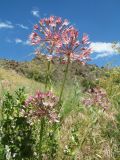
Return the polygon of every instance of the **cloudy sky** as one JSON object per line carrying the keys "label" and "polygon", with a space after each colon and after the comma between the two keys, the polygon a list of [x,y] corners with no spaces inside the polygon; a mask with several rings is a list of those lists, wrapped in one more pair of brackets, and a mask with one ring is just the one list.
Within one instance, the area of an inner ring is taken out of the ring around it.
{"label": "cloudy sky", "polygon": [[92,60],[90,63],[96,64],[100,66],[104,65],[107,63],[111,63],[114,65],[120,65],[120,54],[119,54],[113,50],[112,45],[114,41],[120,42],[120,22],[119,18],[120,14],[120,0],[0,0],[0,58],[5,58],[14,59],[20,61],[27,60],[31,59],[34,55],[34,48],[29,45],[29,41],[28,39],[29,35],[32,31],[33,25],[37,23],[40,18],[47,17],[51,15],[59,16],[63,18],[67,18],[80,32],[80,34],[87,33],[89,36],[91,43],[90,45],[93,50],[92,56]]}

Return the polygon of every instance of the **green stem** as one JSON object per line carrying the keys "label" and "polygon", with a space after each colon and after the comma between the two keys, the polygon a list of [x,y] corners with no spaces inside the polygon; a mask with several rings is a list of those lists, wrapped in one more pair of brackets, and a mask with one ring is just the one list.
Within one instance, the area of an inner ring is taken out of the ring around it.
{"label": "green stem", "polygon": [[42,117],[41,122],[40,134],[39,145],[39,160],[42,160],[42,148],[43,136],[45,123],[45,119],[43,118]]}
{"label": "green stem", "polygon": [[51,146],[51,151],[50,155],[51,153],[50,160],[54,160],[55,159],[54,154],[55,154],[57,149],[54,145],[56,145],[56,141],[55,137],[57,128],[57,124],[55,124],[57,123],[53,124],[53,132],[51,138],[52,141]]}
{"label": "green stem", "polygon": [[[48,61],[48,65],[47,70],[46,81],[45,88],[46,90],[48,86],[50,90],[51,88],[51,80],[50,73],[51,65],[51,61]],[[53,44],[50,51],[50,55],[52,55],[54,48],[54,44]]]}
{"label": "green stem", "polygon": [[52,62],[48,61],[47,71],[46,80],[45,88],[46,90],[49,86],[49,90],[51,88],[51,84],[50,75],[50,71],[51,63]]}
{"label": "green stem", "polygon": [[69,66],[69,57],[68,60],[65,72],[63,81],[60,93],[59,100],[59,104],[61,104],[61,101],[63,93],[66,80]]}

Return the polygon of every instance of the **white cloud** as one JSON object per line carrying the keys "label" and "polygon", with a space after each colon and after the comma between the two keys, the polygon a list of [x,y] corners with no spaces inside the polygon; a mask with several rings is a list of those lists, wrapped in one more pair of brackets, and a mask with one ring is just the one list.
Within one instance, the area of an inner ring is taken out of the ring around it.
{"label": "white cloud", "polygon": [[[11,23],[13,22],[8,21],[2,22],[1,20],[0,25],[0,29],[4,29],[2,28],[9,29],[13,29],[15,26]],[[29,29],[29,27],[22,24],[17,24],[15,25],[23,29],[27,29],[25,30]]]}
{"label": "white cloud", "polygon": [[6,19],[6,23],[11,24],[12,24],[12,22],[7,20]]}
{"label": "white cloud", "polygon": [[30,45],[30,41],[29,40],[25,40],[27,41],[24,41],[24,45]]}
{"label": "white cloud", "polygon": [[23,43],[23,41],[21,39],[17,38],[15,40],[16,44]]}
{"label": "white cloud", "polygon": [[35,9],[34,8],[31,12],[33,16],[38,17],[40,17],[39,12],[39,10]]}
{"label": "white cloud", "polygon": [[109,52],[109,53],[114,51],[112,47],[112,43],[100,42],[92,42],[90,45],[90,46],[94,52],[100,53],[103,52]]}
{"label": "white cloud", "polygon": [[16,44],[29,45],[30,45],[30,41],[29,40],[23,41],[22,39],[18,38],[16,38],[15,41]]}
{"label": "white cloud", "polygon": [[114,52],[109,52],[111,53],[106,52],[106,53],[97,54],[95,58],[92,59],[95,59],[107,57],[109,57],[117,54]]}
{"label": "white cloud", "polygon": [[113,43],[99,42],[93,42],[90,44],[90,48],[94,51],[92,52],[98,53],[94,59],[102,58],[114,55],[118,54],[117,53],[117,52],[113,47]]}
{"label": "white cloud", "polygon": [[15,24],[18,26],[23,29],[27,29],[25,30],[30,29],[28,27],[22,24]]}
{"label": "white cloud", "polygon": [[7,22],[0,22],[0,29],[4,29],[2,28],[7,29],[13,29],[14,27],[10,21],[5,21]]}

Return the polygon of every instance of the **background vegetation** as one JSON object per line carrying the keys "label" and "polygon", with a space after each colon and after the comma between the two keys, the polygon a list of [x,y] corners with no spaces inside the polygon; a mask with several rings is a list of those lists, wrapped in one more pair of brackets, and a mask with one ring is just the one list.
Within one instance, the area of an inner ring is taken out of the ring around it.
{"label": "background vegetation", "polygon": [[[47,138],[45,136],[43,139],[44,143],[43,148],[43,159],[71,160],[75,159],[76,160],[120,160],[120,68],[109,68],[111,67],[98,68],[97,66],[89,65],[82,66],[77,64],[73,63],[70,67],[65,88],[64,95],[63,107],[61,111],[62,121],[62,125],[58,133],[55,132],[55,136],[58,140],[58,142],[50,140],[53,134],[52,131],[51,124],[47,127],[46,127],[44,132],[47,132]],[[33,159],[38,159],[37,151],[38,147],[37,138],[39,139],[38,135],[39,131],[39,125],[38,123],[34,129],[29,126],[30,125],[25,118],[20,115],[21,107],[25,98],[34,93],[37,89],[44,90],[45,76],[46,71],[45,67],[46,63],[44,58],[36,58],[29,62],[19,62],[4,60],[0,60],[0,80],[1,120],[2,135],[1,139],[0,152],[0,159],[3,160],[7,159],[11,159],[9,153],[9,149],[11,149],[15,155],[12,155],[13,159]],[[87,90],[97,86],[104,88],[106,91],[111,104],[111,106],[104,112],[102,108],[95,106],[86,107],[82,102],[87,95]],[[64,71],[64,66],[53,64],[52,65],[51,77],[52,81],[52,90],[58,95]],[[54,153],[50,159],[49,153],[51,153],[51,147]],[[11,133],[12,135],[12,140],[17,145],[11,144]],[[10,115],[4,118],[3,113]],[[26,150],[24,147],[24,141],[26,144]],[[18,89],[24,87],[26,89]],[[9,128],[10,125],[14,128]],[[46,146],[46,139],[48,144]],[[9,111],[13,111],[10,114]],[[25,153],[29,153],[28,155]]]}

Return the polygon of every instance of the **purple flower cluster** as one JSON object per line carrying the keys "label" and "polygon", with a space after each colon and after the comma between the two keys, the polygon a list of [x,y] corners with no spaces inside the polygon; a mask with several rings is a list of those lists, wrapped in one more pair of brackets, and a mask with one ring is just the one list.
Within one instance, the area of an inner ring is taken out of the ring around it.
{"label": "purple flower cluster", "polygon": [[110,108],[110,102],[107,96],[107,95],[106,91],[102,88],[97,87],[95,88],[89,89],[87,93],[89,96],[90,97],[83,100],[83,104],[86,106],[90,106],[94,105],[100,107],[102,107],[105,111],[109,106]]}
{"label": "purple flower cluster", "polygon": [[51,92],[47,92],[45,93],[38,91],[37,91],[34,96],[30,96],[25,102],[25,106],[28,108],[29,112],[28,114],[30,117],[37,118],[47,117],[51,122],[58,122],[58,115],[56,110],[56,106],[58,102],[58,98]]}

